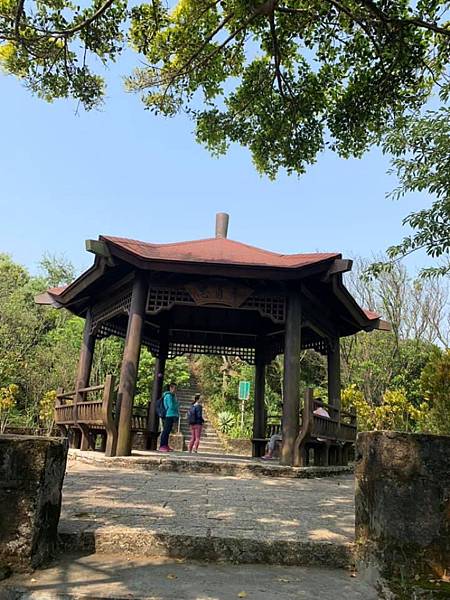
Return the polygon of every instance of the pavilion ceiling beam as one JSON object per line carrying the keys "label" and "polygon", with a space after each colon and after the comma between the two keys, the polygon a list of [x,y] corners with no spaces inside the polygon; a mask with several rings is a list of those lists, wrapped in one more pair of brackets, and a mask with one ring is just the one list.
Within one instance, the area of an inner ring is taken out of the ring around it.
{"label": "pavilion ceiling beam", "polygon": [[302,296],[303,314],[305,321],[305,325],[308,321],[313,325],[312,329],[316,329],[318,332],[322,331],[325,337],[338,337],[338,331],[332,320],[333,317],[330,310],[307,288],[303,284],[301,288]]}
{"label": "pavilion ceiling beam", "polygon": [[328,338],[332,337],[332,332],[313,321],[311,320],[306,320],[302,322],[302,327],[307,327],[316,333],[321,337]]}

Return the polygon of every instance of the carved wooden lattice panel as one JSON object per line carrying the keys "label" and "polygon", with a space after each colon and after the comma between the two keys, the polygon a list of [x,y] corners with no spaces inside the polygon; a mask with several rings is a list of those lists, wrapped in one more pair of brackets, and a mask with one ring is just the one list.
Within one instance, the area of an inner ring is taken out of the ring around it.
{"label": "carved wooden lattice panel", "polygon": [[[196,303],[188,291],[184,288],[150,288],[147,303],[147,312],[154,314],[162,310],[168,309],[177,304],[184,304],[195,305]],[[249,296],[239,308],[243,310],[257,310],[262,316],[266,316],[270,318],[275,322],[285,322],[285,298],[282,296],[272,296]],[[207,302],[200,302],[199,305],[207,305]],[[212,302],[211,305],[218,306],[217,302]]]}
{"label": "carved wooden lattice panel", "polygon": [[250,364],[254,364],[255,360],[255,348],[239,348],[228,346],[205,344],[195,344],[176,342],[171,342],[169,345],[169,358],[173,358],[185,354],[195,354],[218,355],[231,356],[238,357]]}
{"label": "carved wooden lattice panel", "polygon": [[285,322],[285,298],[282,296],[250,296],[244,303],[241,308],[249,310],[248,309],[258,310],[262,316],[269,316],[274,322]]}
{"label": "carved wooden lattice panel", "polygon": [[95,332],[99,325],[120,314],[128,313],[130,308],[131,303],[132,289],[127,289],[118,295],[94,306],[92,310],[93,316],[91,332]]}
{"label": "carved wooden lattice panel", "polygon": [[101,323],[96,332],[96,338],[101,339],[113,335],[121,338],[125,338],[126,334],[126,328],[112,323],[107,322],[105,323]]}
{"label": "carved wooden lattice panel", "polygon": [[151,288],[149,290],[147,302],[147,312],[153,314],[165,309],[169,308],[175,304],[195,304],[194,301],[188,292],[183,288]]}
{"label": "carved wooden lattice panel", "polygon": [[[126,327],[111,322],[101,323],[96,333],[96,338],[101,339],[113,335],[125,339],[126,335]],[[146,346],[153,355],[157,356],[159,352],[159,344],[158,340],[149,337],[144,335],[142,338],[142,345]]]}
{"label": "carved wooden lattice panel", "polygon": [[301,346],[302,349],[312,349],[322,354],[327,354],[329,350],[329,341],[326,339],[322,339],[318,340],[307,342],[302,343]]}

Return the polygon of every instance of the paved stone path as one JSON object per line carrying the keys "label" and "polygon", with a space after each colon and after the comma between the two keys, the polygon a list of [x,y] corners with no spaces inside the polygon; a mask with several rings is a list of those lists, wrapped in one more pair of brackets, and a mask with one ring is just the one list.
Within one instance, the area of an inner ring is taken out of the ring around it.
{"label": "paved stone path", "polygon": [[[70,460],[63,491],[63,503],[60,531],[66,535],[92,534],[97,540],[96,547],[98,552],[100,540],[108,540],[103,551],[108,552],[114,547],[132,553],[134,546],[137,554],[152,555],[148,548],[143,550],[145,535],[179,536],[172,540],[172,546],[180,544],[180,536],[210,541],[252,542],[253,546],[247,546],[247,553],[253,553],[250,557],[232,556],[232,560],[248,562],[254,557],[254,562],[276,562],[280,559],[287,564],[293,564],[291,559],[282,555],[290,546],[280,546],[278,556],[258,557],[257,548],[276,543],[294,544],[291,549],[293,554],[298,551],[295,543],[320,549],[321,545],[348,548],[353,540],[354,529],[353,478],[349,476],[314,479],[247,478],[225,477],[217,475],[102,468]],[[192,546],[181,555],[203,558],[204,552],[197,553]],[[335,566],[343,566],[341,557]],[[215,559],[215,551],[211,550],[211,558]],[[322,559],[319,551],[316,563]]]}
{"label": "paved stone path", "polygon": [[378,596],[370,587],[347,571],[312,568],[259,565],[228,565],[206,564],[159,559],[125,559],[120,556],[94,554],[83,557],[66,557],[54,567],[26,575],[16,576],[0,585],[0,599],[5,600],[95,600],[106,599],[115,600],[235,600],[242,598],[253,600],[375,600]]}

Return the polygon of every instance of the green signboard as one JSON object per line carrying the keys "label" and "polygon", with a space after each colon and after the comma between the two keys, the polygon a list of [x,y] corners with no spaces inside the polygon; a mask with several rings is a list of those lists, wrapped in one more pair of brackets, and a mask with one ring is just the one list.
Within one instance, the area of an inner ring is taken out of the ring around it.
{"label": "green signboard", "polygon": [[238,396],[239,400],[248,400],[250,396],[250,382],[248,381],[240,381],[239,384],[239,392]]}

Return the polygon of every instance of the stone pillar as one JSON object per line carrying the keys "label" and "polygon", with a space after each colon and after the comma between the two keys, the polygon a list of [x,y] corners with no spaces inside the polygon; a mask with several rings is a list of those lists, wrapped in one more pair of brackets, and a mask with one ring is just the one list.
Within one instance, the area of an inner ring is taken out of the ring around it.
{"label": "stone pillar", "polygon": [[52,557],[57,545],[57,531],[61,506],[61,491],[65,472],[67,452],[67,440],[60,438],[49,438],[28,436],[0,435],[0,576],[6,576],[11,572],[25,572],[40,567]]}
{"label": "stone pillar", "polygon": [[151,398],[148,409],[148,429],[146,447],[149,450],[156,450],[159,430],[159,418],[156,412],[157,401],[162,395],[164,380],[165,369],[168,351],[168,332],[161,330],[160,335],[160,340],[159,355],[156,359],[155,363],[153,384]]}
{"label": "stone pillar", "polygon": [[137,377],[142,334],[145,314],[145,309],[147,294],[147,283],[143,274],[137,273],[133,286],[132,296],[127,329],[124,352],[122,361],[118,394],[119,419],[118,436],[116,456],[127,456],[131,454],[131,425],[133,402]]}
{"label": "stone pillar", "polygon": [[[90,377],[95,346],[95,336],[91,334],[92,324],[92,312],[90,307],[86,313],[83,337],[81,347],[75,386],[76,393],[74,397],[74,421],[77,422],[77,417],[78,411],[77,404],[83,401],[83,396],[78,390],[89,386]],[[85,450],[89,449],[91,445],[88,434],[88,430],[80,428],[80,430],[74,430],[71,439],[71,445]]]}
{"label": "stone pillar", "polygon": [[282,445],[280,463],[284,465],[294,465],[295,444],[299,431],[300,391],[300,363],[301,341],[301,300],[299,292],[291,292],[287,298],[285,342],[284,359],[284,384],[282,426]]}
{"label": "stone pillar", "polygon": [[[406,588],[417,585],[424,580],[429,584],[429,579],[437,579],[450,572],[450,436],[440,436],[382,431],[360,433],[357,438],[356,459],[356,496],[355,500],[356,518],[355,531],[358,568],[368,580],[379,585],[384,581],[401,583]],[[410,598],[417,597],[410,591],[401,597]]]}
{"label": "stone pillar", "polygon": [[256,347],[255,358],[254,402],[253,435],[254,440],[252,456],[256,457],[260,457],[264,452],[265,443],[256,441],[265,438],[266,421],[265,416],[265,379],[266,369],[263,342],[261,340]]}
{"label": "stone pillar", "polygon": [[327,356],[328,374],[328,396],[329,404],[340,410],[341,404],[341,385],[340,362],[340,345],[339,338],[331,340],[331,347],[328,352]]}

